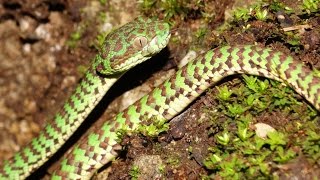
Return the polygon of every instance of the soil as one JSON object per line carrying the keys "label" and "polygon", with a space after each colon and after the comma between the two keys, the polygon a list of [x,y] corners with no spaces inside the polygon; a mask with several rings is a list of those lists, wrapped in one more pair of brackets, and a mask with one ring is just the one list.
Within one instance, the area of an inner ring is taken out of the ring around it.
{"label": "soil", "polygon": [[[123,0],[112,0],[103,5],[98,1],[72,0],[63,1],[33,0],[0,0],[0,120],[0,160],[7,159],[29,142],[45,126],[46,122],[50,122],[55,113],[63,104],[65,99],[70,95],[94,56],[98,51],[96,47],[96,38],[99,33],[97,26],[102,26],[99,20],[102,11],[107,20],[102,27],[111,29],[132,20],[136,16],[140,14],[138,4]],[[219,46],[221,42],[226,42],[231,45],[260,43],[292,55],[306,64],[319,69],[320,49],[319,27],[320,17],[311,18],[308,22],[313,28],[303,33],[301,42],[303,47],[299,53],[294,53],[287,48],[284,43],[271,38],[267,40],[265,38],[275,34],[281,37],[281,32],[276,32],[277,26],[274,22],[252,21],[250,31],[242,32],[241,27],[236,27],[231,31],[225,31],[219,37],[215,36],[217,32],[216,28],[223,24],[228,17],[230,10],[236,6],[252,3],[252,1],[219,0],[211,2],[210,10],[216,13],[208,25],[211,31],[205,40],[195,41],[191,34],[202,26],[203,21],[195,15],[184,19],[175,18],[174,32],[179,39],[178,42],[171,42],[167,48],[149,62],[145,63],[131,71],[116,83],[97,108],[94,113],[80,129],[64,149],[68,149],[85,131],[90,131],[89,124],[101,124],[105,119],[109,119],[139,98],[174,73],[182,58],[187,54],[187,50],[194,46],[200,49],[208,49]],[[209,119],[202,109],[215,106],[211,99],[212,94],[207,93],[196,100],[187,110],[170,122],[170,130],[156,138],[150,138],[139,135],[134,135],[125,139],[129,144],[126,151],[115,161],[101,170],[94,178],[99,179],[129,179],[132,166],[147,163],[152,169],[143,170],[150,173],[138,179],[200,179],[201,175],[209,175],[208,171],[204,168],[202,163],[208,152],[208,148],[215,145],[214,138],[205,131],[212,127],[208,120],[200,124],[194,122],[200,118]],[[302,177],[296,172],[304,168],[308,169],[309,177],[320,175],[318,167],[310,165],[304,157],[299,157],[296,161],[289,164],[285,173],[292,177]],[[275,127],[290,119],[278,112],[267,112],[260,115],[261,122],[267,122]],[[34,178],[46,178],[64,152],[59,155],[46,164],[39,172],[35,173]],[[169,161],[171,165],[166,168],[165,173],[156,172],[154,167]],[[81,32],[81,39],[71,42],[74,32]],[[191,155],[187,150],[189,146],[193,147]],[[294,7],[294,2],[285,2]],[[279,168],[278,175],[284,170]],[[284,179],[287,177],[279,175]],[[164,14],[158,17],[163,18]],[[180,165],[175,164],[176,160]]]}

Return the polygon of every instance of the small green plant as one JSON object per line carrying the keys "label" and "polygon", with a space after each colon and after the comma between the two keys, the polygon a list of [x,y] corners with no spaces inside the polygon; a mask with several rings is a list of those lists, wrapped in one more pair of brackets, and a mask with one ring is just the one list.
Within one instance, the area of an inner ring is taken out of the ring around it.
{"label": "small green plant", "polygon": [[227,105],[227,115],[229,115],[231,117],[236,117],[242,114],[247,110],[249,109],[249,107],[245,107],[244,105],[236,103],[231,104]]}
{"label": "small green plant", "polygon": [[298,52],[300,51],[301,42],[300,41],[301,38],[299,34],[294,32],[286,32],[285,35],[286,35],[285,40],[287,43],[291,45],[291,47],[290,47],[293,51]]}
{"label": "small green plant", "polygon": [[99,12],[98,17],[100,23],[102,24],[106,22],[107,18],[107,14],[104,12]]}
{"label": "small green plant", "polygon": [[[160,119],[162,120],[156,119],[158,120],[152,120],[152,123],[148,125],[144,125],[144,124],[138,127],[138,132],[139,132],[146,136],[151,137],[156,137],[162,132],[164,132],[168,130],[169,128],[169,124],[165,122],[167,121],[164,119]],[[152,119],[154,119],[153,117]]]}
{"label": "small green plant", "polygon": [[83,65],[78,65],[77,67],[77,71],[78,73],[83,75],[87,72],[88,68],[87,66]]}
{"label": "small green plant", "polygon": [[100,0],[98,1],[102,4],[100,5],[105,5],[107,1],[108,0]]}
{"label": "small green plant", "polygon": [[81,39],[82,35],[82,28],[78,28],[77,31],[74,32],[70,34],[70,37],[68,41],[66,42],[67,46],[69,46],[71,48],[75,48],[79,40]]}
{"label": "small green plant", "polygon": [[230,96],[232,95],[232,91],[229,90],[227,86],[223,86],[222,88],[218,87],[217,88],[218,92],[217,97],[223,101],[225,101],[229,100]]}
{"label": "small green plant", "polygon": [[[271,110],[279,108],[284,109],[291,105],[300,105],[296,98],[291,95],[295,92],[288,87],[284,86],[279,82],[266,79],[262,79],[255,76],[242,75],[243,79],[242,79],[245,83],[245,85],[241,84],[240,86],[230,89],[225,85],[221,87],[217,87],[218,93],[215,94],[219,102],[217,108],[222,112],[229,117],[238,117],[250,111],[256,111],[252,113],[258,113],[263,111],[267,109]],[[293,110],[299,110],[298,108]]]}
{"label": "small green plant", "polygon": [[[247,126],[250,126],[242,121],[238,121],[237,124],[238,128],[237,132],[237,136],[239,137],[241,141],[245,141],[249,139],[253,134],[252,132],[249,132],[249,127]],[[248,114],[247,116],[249,116]],[[243,117],[242,115],[241,117]]]}
{"label": "small green plant", "polygon": [[249,6],[251,7],[243,8],[237,8],[233,13],[233,14],[235,21],[242,21],[247,22],[250,18],[254,18],[258,20],[265,21],[267,20],[268,16],[268,10],[263,8],[262,9],[262,4],[258,3],[260,4],[256,4]]}
{"label": "small green plant", "polygon": [[156,9],[160,11],[164,16],[166,20],[176,16],[180,16],[183,19],[186,15],[188,11],[188,9],[186,5],[187,3],[186,1],[176,0],[167,0],[163,1],[151,0],[139,0],[140,7],[142,10],[143,11],[150,14],[154,13],[158,13],[157,12],[153,12],[154,10],[152,9]]}
{"label": "small green plant", "polygon": [[247,22],[251,16],[250,17],[251,11],[251,9],[245,8],[237,8],[233,13],[234,17],[236,21],[240,21],[244,20],[242,21]]}
{"label": "small green plant", "polygon": [[235,179],[239,179],[241,177],[241,173],[238,172],[241,172],[244,167],[245,169],[245,167],[241,165],[245,163],[242,159],[235,156],[231,156],[231,160],[224,163],[221,163],[220,168],[225,170],[221,173],[219,174],[223,177],[230,177]]}
{"label": "small green plant", "polygon": [[256,144],[256,146],[259,150],[260,149],[266,145],[268,145],[269,146],[271,150],[275,150],[275,148],[279,146],[283,146],[286,145],[286,139],[283,133],[280,133],[276,131],[268,133],[268,138],[266,140],[258,137],[257,136],[255,140]]}
{"label": "small green plant", "polygon": [[132,180],[137,180],[140,174],[140,171],[138,166],[134,165],[133,165],[130,170],[129,172],[129,176],[130,175]]}
{"label": "small green plant", "polygon": [[224,132],[223,135],[219,136],[216,136],[217,142],[220,144],[225,146],[229,144],[230,140],[230,137],[227,132]]}
{"label": "small green plant", "polygon": [[265,91],[268,87],[269,86],[269,82],[266,78],[264,81],[258,80],[258,77],[257,76],[253,76],[243,75],[244,81],[249,89],[255,92],[256,93]]}
{"label": "small green plant", "polygon": [[179,166],[181,161],[180,160],[178,155],[173,154],[167,157],[169,158],[166,160],[166,163],[170,166],[174,167],[178,167]]}
{"label": "small green plant", "polygon": [[293,9],[287,6],[282,2],[281,2],[278,0],[272,0],[269,5],[270,6],[268,6],[271,11],[274,12],[278,12],[282,11],[286,13],[286,14],[290,14],[293,13]]}
{"label": "small green plant", "polygon": [[206,33],[207,35],[208,29],[207,28],[202,28],[198,29],[195,33],[195,34],[197,41],[201,41],[199,42],[203,41],[203,38],[204,40]]}
{"label": "small green plant", "polygon": [[295,153],[292,149],[288,149],[286,152],[283,147],[279,146],[278,148],[277,146],[276,153],[276,158],[275,156],[273,160],[276,162],[284,163],[287,162],[292,159],[297,155],[296,152]]}
{"label": "small green plant", "polygon": [[[217,143],[221,145],[219,146],[209,148],[210,153],[204,162],[205,167],[225,178],[254,177],[261,177],[259,176],[269,177],[271,167],[269,161],[272,161],[276,163],[284,163],[294,158],[297,154],[288,145],[288,138],[282,133],[277,131],[268,133],[267,140],[253,135],[255,134],[247,127],[252,119],[250,116],[241,116],[238,124],[238,128],[237,132],[224,133],[221,135],[216,137]],[[233,140],[231,141],[231,136]]]}
{"label": "small green plant", "polygon": [[148,11],[154,6],[155,6],[157,0],[138,0],[138,2],[140,6],[140,8],[144,11]]}
{"label": "small green plant", "polygon": [[166,166],[164,164],[160,164],[158,168],[159,168],[160,173],[164,173],[165,171]]}
{"label": "small green plant", "polygon": [[79,31],[75,31],[77,32],[72,33],[70,37],[72,41],[73,40],[76,41],[81,39],[82,33]]}
{"label": "small green plant", "polygon": [[165,16],[165,19],[170,19],[170,18],[179,14],[180,16],[181,14],[183,18],[187,12],[187,8],[184,6],[185,2],[184,1],[176,0],[167,0],[165,1],[161,1],[161,5],[163,12]]}
{"label": "small green plant", "polygon": [[303,0],[303,2],[302,9],[308,14],[310,14],[318,11],[320,6],[320,0]]}
{"label": "small green plant", "polygon": [[308,136],[307,136],[305,140],[303,140],[303,145],[302,143],[303,151],[307,154],[311,157],[311,158],[315,160],[319,160],[320,158],[320,135],[316,133],[316,132],[312,130],[308,130],[307,133]]}
{"label": "small green plant", "polygon": [[265,9],[262,10],[260,6],[256,6],[254,9],[255,13],[254,15],[257,20],[265,21],[266,20],[268,15],[268,11]]}

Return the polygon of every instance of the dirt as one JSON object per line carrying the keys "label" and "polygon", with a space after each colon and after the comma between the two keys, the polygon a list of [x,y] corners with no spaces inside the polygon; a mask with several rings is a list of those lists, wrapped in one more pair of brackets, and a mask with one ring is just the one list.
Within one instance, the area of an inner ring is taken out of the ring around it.
{"label": "dirt", "polygon": [[[44,127],[46,122],[50,121],[55,113],[63,104],[65,99],[70,95],[92,59],[97,52],[95,45],[99,23],[99,13],[104,12],[107,20],[105,24],[108,28],[116,27],[131,20],[140,13],[137,3],[122,0],[118,1],[108,1],[105,5],[101,5],[99,1],[71,0],[64,1],[30,0],[0,0],[0,133],[0,159],[4,160],[11,156],[29,142]],[[140,97],[151,90],[154,86],[174,72],[181,59],[190,47],[207,49],[219,46],[221,42],[226,42],[231,45],[242,44],[253,44],[257,42],[264,44],[292,55],[301,60],[311,67],[319,68],[320,48],[319,28],[320,18],[311,18],[308,24],[315,28],[306,30],[302,36],[303,52],[293,53],[283,43],[279,43],[276,39],[281,39],[282,34],[273,22],[251,21],[251,31],[242,32],[242,27],[236,27],[232,30],[224,32],[217,38],[213,29],[219,27],[225,20],[228,13],[233,6],[244,3],[222,0],[212,2],[209,11],[217,13],[208,25],[212,30],[204,41],[195,41],[191,34],[201,27],[203,22],[195,16],[181,20],[177,20],[173,31],[181,38],[177,43],[171,42],[166,50],[159,55],[152,61],[139,66],[118,82],[97,109],[98,115],[90,118],[88,124],[92,124],[96,121],[100,125],[105,119],[109,119],[134,101],[131,96]],[[95,178],[100,179],[129,179],[132,164],[141,164],[148,163],[151,168],[155,169],[153,163],[166,164],[165,173],[154,172],[143,178],[172,179],[200,179],[201,175],[208,175],[208,171],[203,166],[203,161],[208,153],[208,148],[216,143],[213,137],[208,135],[207,130],[219,131],[221,127],[214,127],[206,120],[210,117],[202,110],[215,106],[210,93],[200,97],[182,114],[171,121],[170,130],[156,138],[150,138],[137,135],[126,137],[125,141],[130,142],[124,153],[110,166],[105,166]],[[279,168],[278,174],[292,172],[293,176],[300,177],[295,171],[306,167],[310,173],[313,167],[302,157],[295,162]],[[291,119],[278,112],[267,112],[260,115],[261,122],[267,122],[273,126],[278,126]],[[35,178],[46,177],[46,172],[50,174],[56,162],[52,160]],[[70,45],[70,40],[73,32],[81,31],[81,39],[74,44]],[[202,123],[193,123],[199,119],[203,119]],[[269,39],[265,38],[275,35],[278,37]],[[82,131],[87,131],[88,127],[82,127]],[[192,153],[187,150],[192,146]],[[124,93],[131,90],[128,94]]]}

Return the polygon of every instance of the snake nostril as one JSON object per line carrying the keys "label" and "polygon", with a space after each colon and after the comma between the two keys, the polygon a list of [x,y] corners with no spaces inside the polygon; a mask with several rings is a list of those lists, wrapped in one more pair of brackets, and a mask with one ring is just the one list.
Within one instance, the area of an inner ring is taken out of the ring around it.
{"label": "snake nostril", "polygon": [[105,59],[107,58],[107,53],[102,53],[101,56],[104,60]]}
{"label": "snake nostril", "polygon": [[104,68],[105,67],[101,64],[100,64],[96,67],[96,71],[101,72]]}

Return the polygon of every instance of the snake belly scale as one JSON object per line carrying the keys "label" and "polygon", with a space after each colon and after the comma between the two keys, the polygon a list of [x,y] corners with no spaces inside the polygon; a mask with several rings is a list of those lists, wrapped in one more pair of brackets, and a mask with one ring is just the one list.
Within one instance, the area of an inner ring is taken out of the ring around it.
{"label": "snake belly scale", "polygon": [[66,102],[59,112],[55,116],[52,122],[47,124],[37,137],[32,140],[28,145],[18,152],[10,159],[4,162],[0,170],[0,179],[24,179],[50,158],[63,144],[73,133],[79,126],[101,99],[112,85],[130,68],[148,59],[161,50],[166,46],[170,37],[169,26],[166,22],[157,21],[142,17],[140,17],[135,20],[108,34],[99,53],[94,59],[92,64],[89,68],[84,77],[76,88],[74,92]]}
{"label": "snake belly scale", "polygon": [[270,78],[284,83],[291,87],[313,105],[318,110],[320,110],[320,79],[315,72],[304,66],[301,62],[294,59],[290,56],[278,51],[273,50],[269,48],[263,48],[255,46],[246,45],[244,46],[227,46],[210,50],[189,63],[181,69],[177,71],[175,75],[158,87],[154,88],[151,92],[140,99],[109,121],[106,121],[101,127],[95,127],[94,131],[83,137],[82,139],[64,158],[53,174],[52,179],[88,179],[100,168],[105,164],[113,160],[117,155],[121,147],[119,143],[121,139],[118,133],[120,130],[129,133],[134,131],[142,121],[151,120],[169,120],[180,112],[208,88],[227,76],[235,74],[248,74]]}

